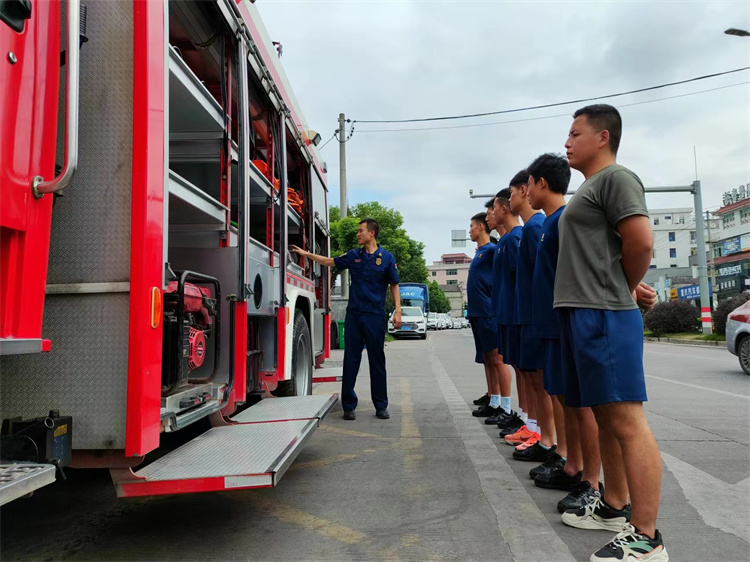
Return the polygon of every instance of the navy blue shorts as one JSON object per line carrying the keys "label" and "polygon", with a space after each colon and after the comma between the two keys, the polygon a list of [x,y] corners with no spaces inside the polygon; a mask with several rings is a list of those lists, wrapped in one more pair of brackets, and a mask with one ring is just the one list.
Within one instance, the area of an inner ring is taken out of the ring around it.
{"label": "navy blue shorts", "polygon": [[562,366],[562,353],[560,339],[543,339],[543,344],[545,349],[544,362],[543,382],[545,391],[551,396],[565,394],[565,387]]}
{"label": "navy blue shorts", "polygon": [[500,325],[501,333],[503,356],[503,362],[508,365],[517,365],[518,363],[520,352],[519,346],[520,338],[519,326]]}
{"label": "navy blue shorts", "polygon": [[496,324],[497,343],[498,353],[503,356],[504,350],[504,346],[502,324]]}
{"label": "navy blue shorts", "polygon": [[485,317],[472,317],[469,319],[474,339],[477,356],[481,353],[491,352],[497,348],[497,339],[495,322],[493,318]]}
{"label": "navy blue shorts", "polygon": [[531,325],[524,325],[520,327],[520,350],[519,359],[517,365],[518,369],[524,371],[535,371],[544,368],[544,347],[541,339],[537,338],[533,334]]}
{"label": "navy blue shorts", "polygon": [[643,364],[643,324],[640,310],[615,311],[580,308],[559,308],[560,315],[562,363],[565,385],[565,395],[566,405],[574,407],[585,407],[624,401],[646,401],[647,397]]}

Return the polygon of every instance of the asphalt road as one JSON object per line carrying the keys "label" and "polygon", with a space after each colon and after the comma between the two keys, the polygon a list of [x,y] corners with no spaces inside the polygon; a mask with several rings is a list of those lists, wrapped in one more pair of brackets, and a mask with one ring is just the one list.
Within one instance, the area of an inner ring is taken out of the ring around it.
{"label": "asphalt road", "polygon": [[[70,480],[41,489],[34,497],[9,504],[0,511],[0,556],[1,560],[510,560],[535,562],[584,560],[611,537],[611,533],[566,528],[554,508],[562,493],[536,488],[526,474],[532,465],[511,460],[512,448],[499,441],[496,430],[471,417],[471,400],[483,393],[484,373],[473,361],[473,343],[469,329],[430,333],[427,340],[398,341],[387,345],[391,420],[377,420],[369,397],[366,360],[357,387],[361,398],[356,422],[343,421],[339,405],[331,412],[277,488],[118,501],[106,471],[69,471]],[[647,343],[645,360],[650,400],[645,407],[661,448],[664,473],[659,526],[673,561],[746,561],[750,556],[750,379],[726,350]],[[337,383],[317,384],[315,393],[338,392]]]}

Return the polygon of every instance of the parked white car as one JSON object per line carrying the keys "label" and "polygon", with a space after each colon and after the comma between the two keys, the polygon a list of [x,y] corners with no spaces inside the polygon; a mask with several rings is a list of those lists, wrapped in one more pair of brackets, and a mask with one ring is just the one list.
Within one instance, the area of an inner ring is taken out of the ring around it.
{"label": "parked white car", "polygon": [[427,328],[431,330],[435,330],[437,329],[438,321],[438,314],[433,312],[429,312],[428,314],[427,321]]}
{"label": "parked white car", "polygon": [[402,308],[401,318],[402,324],[398,330],[394,328],[391,315],[388,322],[388,332],[395,337],[408,336],[419,336],[422,340],[426,339],[427,321],[420,307],[407,306]]}

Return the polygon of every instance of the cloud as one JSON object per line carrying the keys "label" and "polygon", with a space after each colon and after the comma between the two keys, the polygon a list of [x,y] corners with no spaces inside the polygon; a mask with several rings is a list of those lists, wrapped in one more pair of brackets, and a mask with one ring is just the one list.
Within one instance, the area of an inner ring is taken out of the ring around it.
{"label": "cloud", "polygon": [[[745,2],[291,2],[258,1],[258,7],[271,36],[284,44],[284,67],[311,127],[327,139],[333,132],[340,111],[352,119],[394,119],[470,113],[542,104],[639,88],[750,65],[750,40],[723,35],[726,27],[750,28],[750,13]],[[575,105],[472,120],[467,122],[508,121],[561,114],[565,117],[473,128],[389,133],[365,133],[372,129],[454,126],[468,121],[399,125],[355,124],[354,136],[347,145],[348,197],[351,204],[373,199],[402,211],[409,234],[426,243],[428,262],[451,250],[449,230],[467,228],[468,219],[482,208],[483,201],[469,199],[468,191],[492,193],[505,186],[512,175],[543,151],[561,152]],[[621,109],[625,126],[619,158],[649,185],[689,184],[694,178],[693,145],[696,149],[706,209],[720,206],[722,192],[750,180],[750,86],[745,85],[667,101],[624,107],[632,103],[748,81],[750,71],[612,100]],[[330,202],[339,203],[338,147],[334,140],[321,152],[328,165]],[[690,195],[648,195],[649,207],[692,206]],[[575,172],[571,186],[581,184],[582,176]]]}

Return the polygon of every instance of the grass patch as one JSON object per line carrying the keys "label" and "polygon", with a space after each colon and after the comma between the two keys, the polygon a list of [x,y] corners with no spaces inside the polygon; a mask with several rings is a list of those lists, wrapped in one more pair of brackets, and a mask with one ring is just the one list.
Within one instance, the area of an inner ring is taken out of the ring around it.
{"label": "grass patch", "polygon": [[385,342],[391,342],[396,341],[396,338],[392,335],[390,333],[386,332],[385,337]]}

